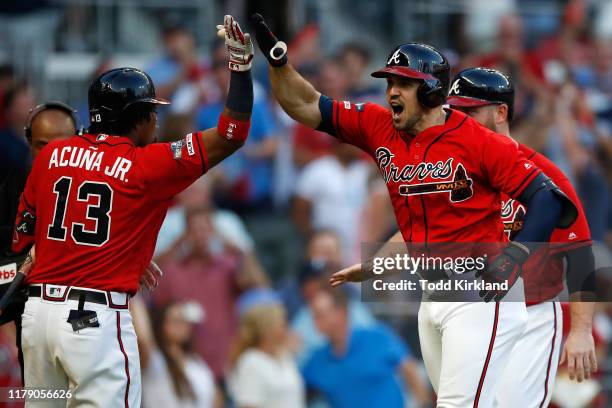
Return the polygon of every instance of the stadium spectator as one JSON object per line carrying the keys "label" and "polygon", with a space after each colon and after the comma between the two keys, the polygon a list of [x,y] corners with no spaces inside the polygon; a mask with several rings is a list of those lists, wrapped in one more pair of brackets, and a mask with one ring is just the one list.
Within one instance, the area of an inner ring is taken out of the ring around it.
{"label": "stadium spectator", "polygon": [[321,31],[319,26],[315,24],[308,24],[301,29],[294,37],[288,45],[292,56],[292,63],[296,64],[296,66],[301,66],[306,64],[319,63],[321,62],[321,54],[320,37]]}
{"label": "stadium spectator", "polygon": [[197,210],[202,208],[209,209],[215,230],[224,240],[240,250],[248,261],[259,268],[253,240],[241,219],[234,213],[228,210],[214,207],[212,201],[214,172],[211,172],[208,178],[201,178],[196,181],[187,189],[178,195],[176,205],[170,208],[162,226],[155,250],[155,257],[159,260],[169,256],[174,256],[172,246],[183,237],[187,227],[186,222],[186,214],[191,210]]}
{"label": "stadium spectator", "polygon": [[[31,89],[24,84],[19,85],[10,89],[4,97],[6,109],[3,113],[6,126],[0,129],[0,195],[1,199],[0,204],[0,257],[4,257],[10,249],[19,197],[22,191],[29,172],[31,154],[23,130],[26,123],[29,110],[35,103]],[[25,116],[19,109],[26,109]]]}
{"label": "stadium spectator", "polygon": [[[292,310],[296,310],[291,321],[292,331],[300,338],[300,347],[297,351],[297,358],[301,363],[311,354],[313,350],[325,343],[324,335],[317,330],[309,304],[318,292],[328,287],[328,279],[330,274],[339,270],[342,263],[341,243],[338,235],[330,230],[317,230],[312,235],[307,245],[305,261],[298,277],[299,289],[291,290],[289,286],[283,295],[283,299],[292,299],[286,302]],[[368,327],[374,325],[376,321],[370,310],[366,306],[359,297],[359,292],[350,286],[342,289],[349,295],[348,308],[351,327]]]}
{"label": "stadium spectator", "polygon": [[306,237],[317,229],[331,229],[339,235],[342,246],[342,256],[344,264],[351,264],[359,261],[361,237],[361,217],[364,207],[368,190],[368,179],[372,168],[370,163],[364,161],[359,150],[347,144],[335,143],[333,155],[323,157],[312,162],[303,169],[297,180],[292,212],[294,222],[299,231]]}
{"label": "stadium spectator", "polygon": [[347,43],[341,49],[339,58],[347,79],[348,85],[347,95],[353,102],[372,101],[372,98],[376,99],[376,96],[382,99],[382,93],[380,88],[376,87],[371,83],[366,82],[366,78],[369,77],[366,73],[371,61],[370,51],[363,45],[359,43]]}
{"label": "stadium spectator", "polygon": [[363,243],[370,243],[385,242],[397,229],[397,224],[386,185],[380,176],[378,171],[373,168],[369,175],[367,199],[364,208],[362,218],[362,237],[361,239]]}
{"label": "stadium spectator", "polygon": [[[348,44],[343,50],[339,57],[335,57],[322,61],[321,66],[307,65],[299,72],[318,89],[321,89],[324,94],[339,100],[355,97],[360,100],[371,91],[375,92],[373,88],[368,88],[361,82],[369,57],[365,49],[355,45]],[[300,168],[321,157],[333,154],[335,143],[328,135],[298,123],[294,127],[293,141],[294,147],[294,163]]]}
{"label": "stadium spectator", "polygon": [[610,160],[605,158],[602,163],[598,159],[598,152],[605,148],[611,141],[604,138],[599,138],[593,115],[583,94],[575,84],[568,81],[561,85],[553,104],[554,119],[548,132],[548,137],[545,151],[548,157],[559,166],[570,179],[576,187],[584,206],[593,239],[599,241],[604,240],[608,222],[608,213],[610,206],[609,190],[601,187],[607,184],[603,166]]}
{"label": "stadium spectator", "polygon": [[14,75],[14,68],[10,65],[0,65],[0,128],[3,128],[5,125],[5,98],[7,93],[14,85],[15,78]]}
{"label": "stadium spectator", "polygon": [[164,55],[153,61],[148,65],[146,70],[155,82],[158,96],[171,101],[172,113],[192,113],[203,97],[204,82],[207,66],[198,58],[194,37],[186,28],[179,24],[172,23],[164,27],[161,34],[164,51]]}
{"label": "stadium spectator", "polygon": [[[20,367],[17,358],[17,351],[14,346],[15,344],[15,333],[14,329],[8,325],[0,326],[0,387],[4,389],[10,387],[18,388],[22,386]],[[19,406],[19,403],[16,402],[14,406]]]}
{"label": "stadium spectator", "polygon": [[253,307],[242,316],[239,330],[232,353],[231,362],[232,369],[229,378],[229,389],[237,408],[305,408],[305,399],[302,379],[289,351],[288,337],[285,313],[280,304],[257,306]]}
{"label": "stadium spectator", "polygon": [[29,112],[36,104],[36,100],[32,89],[27,83],[19,83],[9,90],[4,97],[5,110],[4,111],[4,127],[0,129],[0,168],[4,170],[11,168],[28,168],[30,164],[30,154],[23,131],[26,123]]}
{"label": "stadium spectator", "polygon": [[[296,122],[292,122],[293,130],[293,135],[292,139],[293,147],[293,162],[299,169],[312,161],[326,155],[332,154],[333,148],[333,142],[326,133],[320,132]],[[310,64],[299,68],[305,79],[320,89],[320,67],[314,64]],[[282,111],[284,116],[286,114]]]}
{"label": "stadium spectator", "polygon": [[251,288],[266,285],[267,280],[260,270],[245,262],[243,253],[235,246],[223,240],[222,236],[215,230],[209,210],[205,208],[197,208],[186,211],[187,228],[183,237],[177,240],[168,253],[173,254],[159,262],[164,274],[164,282],[153,294],[155,305],[162,305],[174,299],[181,299],[185,301],[192,301],[200,305],[204,312],[204,322],[195,329],[196,340],[195,350],[207,363],[218,380],[222,379],[231,341],[236,333],[237,323],[236,302],[240,293]]}
{"label": "stadium spectator", "polygon": [[311,236],[306,246],[305,256],[296,279],[296,276],[288,276],[279,286],[279,294],[285,306],[290,320],[294,318],[298,312],[302,312],[307,311],[307,303],[318,290],[327,285],[325,278],[342,267],[341,251],[340,242],[337,235],[333,231],[327,230],[317,230]]}
{"label": "stadium spectator", "polygon": [[202,318],[192,311],[193,305],[177,302],[169,302],[153,311],[151,322],[144,304],[138,296],[130,305],[138,340],[143,388],[143,405],[148,408],[212,408],[220,405],[220,396],[217,390],[212,372],[204,362],[193,350],[193,328]]}
{"label": "stadium spectator", "polygon": [[405,406],[402,384],[398,380],[397,375],[401,374],[406,389],[414,400],[421,404],[431,403],[429,392],[420,375],[418,365],[401,339],[386,327],[381,325],[364,328],[351,328],[349,323],[347,298],[339,291],[324,290],[317,293],[310,303],[315,322],[320,332],[324,334],[327,340],[326,344],[315,350],[303,366],[302,371],[307,387],[322,393],[333,408],[370,408],[375,406],[389,408],[401,408]]}
{"label": "stadium spectator", "polygon": [[474,59],[466,59],[462,65],[473,66],[490,67],[498,69],[510,76],[513,80],[515,88],[515,106],[514,115],[515,121],[523,118],[531,109],[535,99],[546,97],[548,90],[545,83],[545,77],[542,62],[536,54],[526,50],[524,44],[524,29],[522,20],[519,15],[511,14],[502,17],[498,23],[497,44],[494,51],[488,54],[480,56]]}

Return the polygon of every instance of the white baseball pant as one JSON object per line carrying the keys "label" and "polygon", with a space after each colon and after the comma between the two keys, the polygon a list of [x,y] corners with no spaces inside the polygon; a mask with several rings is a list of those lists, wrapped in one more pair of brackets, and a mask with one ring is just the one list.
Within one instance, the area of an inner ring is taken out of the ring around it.
{"label": "white baseball pant", "polygon": [[496,400],[496,406],[502,408],[522,407],[527,408],[541,408],[549,405],[558,365],[561,346],[563,321],[560,303],[550,301],[527,307],[528,319],[525,331],[512,351],[510,360],[501,378]]}
{"label": "white baseball pant", "polygon": [[67,322],[70,311],[78,308],[78,300],[45,300],[31,296],[26,303],[22,319],[22,344],[24,357],[25,387],[30,388],[39,388],[63,390],[70,389],[72,396],[69,400],[47,400],[43,402],[28,402],[25,407],[97,407],[101,408],[116,407],[140,407],[141,395],[141,379],[139,357],[136,337],[129,309],[113,309],[106,305],[89,302],[84,302],[84,309],[97,312],[99,327],[88,327],[75,332],[71,324]]}
{"label": "white baseball pant", "polygon": [[511,351],[524,330],[527,319],[526,305],[522,302],[505,302],[495,303],[473,302],[421,302],[418,318],[420,342],[426,370],[437,396],[437,408],[460,408],[475,407],[488,408],[493,406],[500,377],[511,355]]}

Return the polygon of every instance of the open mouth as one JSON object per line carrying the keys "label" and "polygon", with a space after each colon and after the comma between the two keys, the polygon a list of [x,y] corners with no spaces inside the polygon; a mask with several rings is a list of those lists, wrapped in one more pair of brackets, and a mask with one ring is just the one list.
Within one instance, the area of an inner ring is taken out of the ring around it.
{"label": "open mouth", "polygon": [[394,119],[398,119],[404,109],[402,105],[396,102],[391,102],[390,105],[391,108],[393,113],[393,117]]}

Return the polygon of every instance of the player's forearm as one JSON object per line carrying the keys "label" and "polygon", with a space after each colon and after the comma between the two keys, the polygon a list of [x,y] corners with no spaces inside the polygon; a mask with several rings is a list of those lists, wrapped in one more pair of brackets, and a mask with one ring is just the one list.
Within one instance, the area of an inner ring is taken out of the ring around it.
{"label": "player's forearm", "polygon": [[203,142],[205,146],[208,160],[208,168],[210,169],[237,150],[245,143],[250,127],[250,121],[253,104],[253,88],[250,70],[245,72],[232,72],[228,94],[225,107],[219,119],[218,125],[215,131],[215,135],[211,137],[203,133]]}
{"label": "player's forearm", "polygon": [[593,319],[595,310],[595,302],[570,302],[570,319],[571,324],[570,328],[570,332],[585,332],[590,334],[592,330]]}
{"label": "player's forearm", "polygon": [[253,104],[253,86],[251,72],[251,64],[253,56],[253,48],[249,33],[243,33],[239,25],[230,15],[225,15],[224,24],[217,26],[218,31],[217,35],[224,38],[229,57],[228,67],[231,72],[230,83],[225,106],[216,128],[203,132],[202,139],[206,152],[206,163],[208,170],[233,153],[245,143],[250,129],[250,121]]}
{"label": "player's forearm", "polygon": [[256,40],[263,55],[268,61],[270,65],[269,74],[274,95],[284,110],[295,120],[311,128],[317,128],[321,122],[322,118],[319,109],[319,101],[320,93],[293,68],[288,64],[287,45],[276,37],[262,16],[255,13],[252,17],[252,24],[255,30]]}
{"label": "player's forearm", "polygon": [[296,121],[311,128],[317,128],[322,120],[318,104],[319,100],[321,94],[307,81],[288,63],[280,67],[270,66],[269,71],[273,94],[285,112]]}
{"label": "player's forearm", "polygon": [[251,117],[254,97],[253,94],[253,84],[250,70],[243,72],[231,72],[230,83],[224,111],[223,114],[240,121],[249,121]]}

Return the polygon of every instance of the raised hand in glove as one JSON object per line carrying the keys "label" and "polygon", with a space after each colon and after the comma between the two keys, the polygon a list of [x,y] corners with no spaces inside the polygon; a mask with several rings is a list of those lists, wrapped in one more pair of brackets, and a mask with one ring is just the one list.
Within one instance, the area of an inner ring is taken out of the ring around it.
{"label": "raised hand in glove", "polygon": [[279,41],[277,37],[272,33],[264,19],[260,14],[256,13],[251,18],[255,30],[255,34],[258,45],[264,55],[272,66],[279,67],[285,65],[287,62],[287,46],[283,41]]}
{"label": "raised hand in glove", "polygon": [[513,241],[483,270],[479,270],[476,274],[477,278],[482,276],[483,281],[490,283],[499,283],[508,282],[508,290],[481,290],[478,295],[486,302],[494,301],[498,302],[506,295],[512,286],[516,283],[522,272],[522,266],[528,257],[530,253],[529,249],[525,245],[518,242]]}
{"label": "raised hand in glove", "polygon": [[241,72],[250,70],[254,52],[250,34],[242,32],[240,26],[231,15],[224,15],[224,25],[217,25],[217,35],[225,39],[225,44],[229,54],[229,69],[236,72]]}

